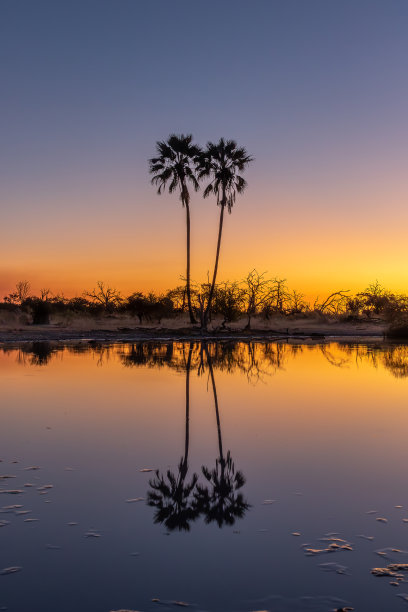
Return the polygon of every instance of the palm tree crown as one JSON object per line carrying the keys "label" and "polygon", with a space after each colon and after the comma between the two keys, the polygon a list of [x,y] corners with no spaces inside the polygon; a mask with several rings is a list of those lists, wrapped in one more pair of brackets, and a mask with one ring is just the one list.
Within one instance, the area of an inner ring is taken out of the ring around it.
{"label": "palm tree crown", "polygon": [[244,147],[238,147],[234,140],[225,141],[222,137],[217,145],[209,141],[206,150],[199,156],[198,163],[198,178],[202,179],[210,176],[211,181],[206,187],[203,194],[205,198],[212,194],[216,196],[217,200],[217,204],[228,207],[230,213],[237,195],[244,191],[247,185],[246,181],[238,172],[244,171],[246,167],[253,159],[247,152]]}
{"label": "palm tree crown", "polygon": [[167,472],[167,480],[157,469],[155,478],[150,480],[149,484],[151,488],[148,493],[147,498],[147,505],[157,508],[154,520],[155,523],[164,523],[170,531],[175,529],[189,531],[191,522],[197,519],[200,513],[197,505],[191,495],[197,484],[198,476],[194,473],[190,482],[186,482],[186,478],[188,470],[186,460],[182,458],[179,463],[177,476],[169,470]]}
{"label": "palm tree crown", "polygon": [[179,135],[171,134],[167,141],[160,141],[156,143],[157,157],[149,159],[149,171],[153,176],[150,183],[158,186],[157,194],[161,194],[168,184],[168,193],[173,193],[178,187],[180,191],[180,196],[183,206],[189,204],[190,200],[190,196],[187,184],[191,183],[196,192],[199,188],[199,184],[195,174],[195,161],[201,152],[200,148],[192,143],[193,135]]}
{"label": "palm tree crown", "polygon": [[229,525],[233,525],[237,518],[243,518],[246,512],[251,506],[245,499],[241,492],[237,492],[245,483],[245,477],[241,471],[235,471],[235,467],[229,450],[226,458],[222,457],[216,460],[216,465],[215,469],[211,470],[205,466],[202,467],[202,473],[211,486],[209,488],[205,486],[198,484],[196,488],[195,497],[196,505],[204,515],[206,523],[217,522],[218,526]]}

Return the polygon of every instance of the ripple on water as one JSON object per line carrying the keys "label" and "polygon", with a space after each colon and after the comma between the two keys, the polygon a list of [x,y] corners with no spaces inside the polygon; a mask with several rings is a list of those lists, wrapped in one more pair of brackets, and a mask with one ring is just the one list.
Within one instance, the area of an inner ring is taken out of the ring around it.
{"label": "ripple on water", "polygon": [[100,538],[101,536],[101,534],[95,531],[89,531],[84,534],[85,539],[86,538]]}
{"label": "ripple on water", "polygon": [[50,484],[46,484],[39,487],[37,487],[37,490],[41,492],[50,490],[54,488],[54,485]]}
{"label": "ripple on water", "polygon": [[152,598],[151,602],[155,603],[160,604],[167,606],[175,606],[187,608],[187,607],[191,607],[191,604],[188,603],[183,601],[173,600],[162,600],[158,598]]}
{"label": "ripple on water", "polygon": [[24,507],[23,506],[22,504],[13,504],[11,505],[3,506],[0,510],[0,512],[11,512]]}
{"label": "ripple on water", "polygon": [[270,596],[250,602],[254,610],[265,611],[273,610],[273,612],[322,612],[335,611],[346,612],[351,611],[355,608],[349,607],[349,602],[334,596],[303,596],[296,598],[277,596]]}
{"label": "ripple on water", "polygon": [[22,567],[18,566],[13,566],[4,568],[0,571],[0,575],[3,576],[4,576],[20,572],[22,569]]}
{"label": "ripple on water", "polygon": [[333,572],[342,575],[348,575],[348,569],[346,566],[335,563],[329,562],[327,563],[323,563],[319,564],[319,566],[323,571],[328,572]]}
{"label": "ripple on water", "polygon": [[406,593],[401,593],[396,595],[398,596],[396,597],[400,597],[400,598],[404,600],[402,601],[408,602],[408,594]]}

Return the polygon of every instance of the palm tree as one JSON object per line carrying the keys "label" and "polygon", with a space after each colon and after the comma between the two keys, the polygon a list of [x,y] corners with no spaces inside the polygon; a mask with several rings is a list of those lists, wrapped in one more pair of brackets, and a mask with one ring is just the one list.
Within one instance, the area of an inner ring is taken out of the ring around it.
{"label": "palm tree", "polygon": [[177,474],[173,474],[169,469],[166,474],[167,478],[157,470],[154,478],[148,482],[151,488],[147,496],[147,504],[156,508],[154,523],[164,523],[169,530],[190,530],[190,522],[197,519],[200,513],[196,503],[191,497],[192,493],[196,486],[198,478],[197,474],[193,474],[191,481],[186,481],[188,470],[189,438],[190,383],[190,375],[192,352],[193,348],[190,343],[185,371],[186,371],[185,404],[186,408],[185,419],[185,442],[184,455],[180,460]]}
{"label": "palm tree", "polygon": [[164,191],[167,185],[169,193],[173,193],[178,188],[181,202],[186,209],[187,255],[186,288],[190,320],[191,324],[196,322],[192,308],[191,301],[190,276],[190,195],[188,187],[189,182],[197,192],[199,185],[195,172],[195,162],[201,151],[199,147],[192,144],[192,135],[179,135],[171,134],[166,142],[160,140],[156,144],[157,157],[149,159],[149,171],[153,176],[151,183],[158,186],[158,195]]}
{"label": "palm tree", "polygon": [[242,518],[250,507],[241,492],[236,493],[245,485],[245,477],[241,471],[236,470],[229,449],[225,457],[223,449],[220,418],[218,400],[212,362],[208,348],[204,343],[204,349],[206,356],[212,385],[217,425],[219,453],[215,468],[211,470],[204,465],[201,472],[209,483],[210,487],[197,484],[195,495],[196,507],[204,514],[206,523],[216,521],[220,528],[225,524],[232,526],[237,518]]}
{"label": "palm tree", "polygon": [[204,199],[212,194],[217,197],[217,203],[221,208],[220,212],[219,227],[214,271],[207,305],[202,318],[202,327],[206,330],[211,307],[217,275],[225,208],[227,207],[230,214],[237,194],[241,194],[247,186],[246,180],[237,172],[242,172],[253,159],[243,147],[238,147],[234,140],[225,141],[222,137],[217,145],[208,141],[207,147],[198,158],[198,179],[210,178],[210,182],[206,187],[203,193]]}

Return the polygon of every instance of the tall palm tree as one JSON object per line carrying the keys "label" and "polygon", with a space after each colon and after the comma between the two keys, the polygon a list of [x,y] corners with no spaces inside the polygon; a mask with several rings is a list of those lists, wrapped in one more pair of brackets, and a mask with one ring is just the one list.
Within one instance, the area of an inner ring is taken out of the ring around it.
{"label": "tall palm tree", "polygon": [[192,308],[191,301],[190,274],[190,196],[188,184],[192,185],[196,192],[200,188],[195,172],[195,162],[201,151],[199,147],[192,143],[192,135],[179,135],[171,134],[167,141],[157,141],[156,146],[157,156],[149,159],[149,171],[153,176],[151,183],[158,186],[158,195],[164,191],[167,185],[169,193],[173,193],[176,189],[179,191],[182,204],[186,209],[187,256],[186,286],[189,314],[191,324],[196,322]]}
{"label": "tall palm tree", "polygon": [[204,199],[212,194],[216,197],[217,203],[220,207],[220,215],[216,255],[212,281],[207,305],[202,318],[202,327],[206,330],[216,282],[219,259],[225,207],[230,214],[236,199],[236,194],[241,194],[247,186],[245,179],[238,173],[244,171],[247,166],[253,159],[243,147],[238,147],[234,140],[225,141],[222,137],[217,144],[208,141],[206,149],[198,158],[198,179],[210,178],[210,182],[206,187],[203,193]]}
{"label": "tall palm tree", "polygon": [[150,489],[147,496],[147,504],[156,508],[154,523],[164,523],[169,530],[175,529],[189,531],[190,523],[198,518],[200,512],[191,495],[196,486],[198,478],[197,474],[193,474],[191,481],[186,480],[188,472],[190,405],[190,375],[192,352],[193,348],[190,342],[187,360],[185,368],[186,374],[185,401],[185,440],[184,455],[180,460],[177,475],[168,470],[166,474],[167,478],[157,470],[154,478],[149,481]]}

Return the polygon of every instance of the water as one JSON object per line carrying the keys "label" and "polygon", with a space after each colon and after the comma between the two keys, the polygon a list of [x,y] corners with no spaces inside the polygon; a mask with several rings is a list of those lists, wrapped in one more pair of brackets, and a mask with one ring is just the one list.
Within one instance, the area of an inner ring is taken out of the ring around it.
{"label": "water", "polygon": [[[380,612],[408,609],[408,572],[400,564],[408,564],[408,403],[408,346],[372,344],[182,344],[97,345],[91,342],[64,346],[34,343],[0,349],[1,406],[0,469],[0,608],[15,612],[90,612],[170,610],[189,609],[216,612],[272,611],[284,612],[350,609]],[[375,568],[388,568],[383,576],[371,571]]]}

